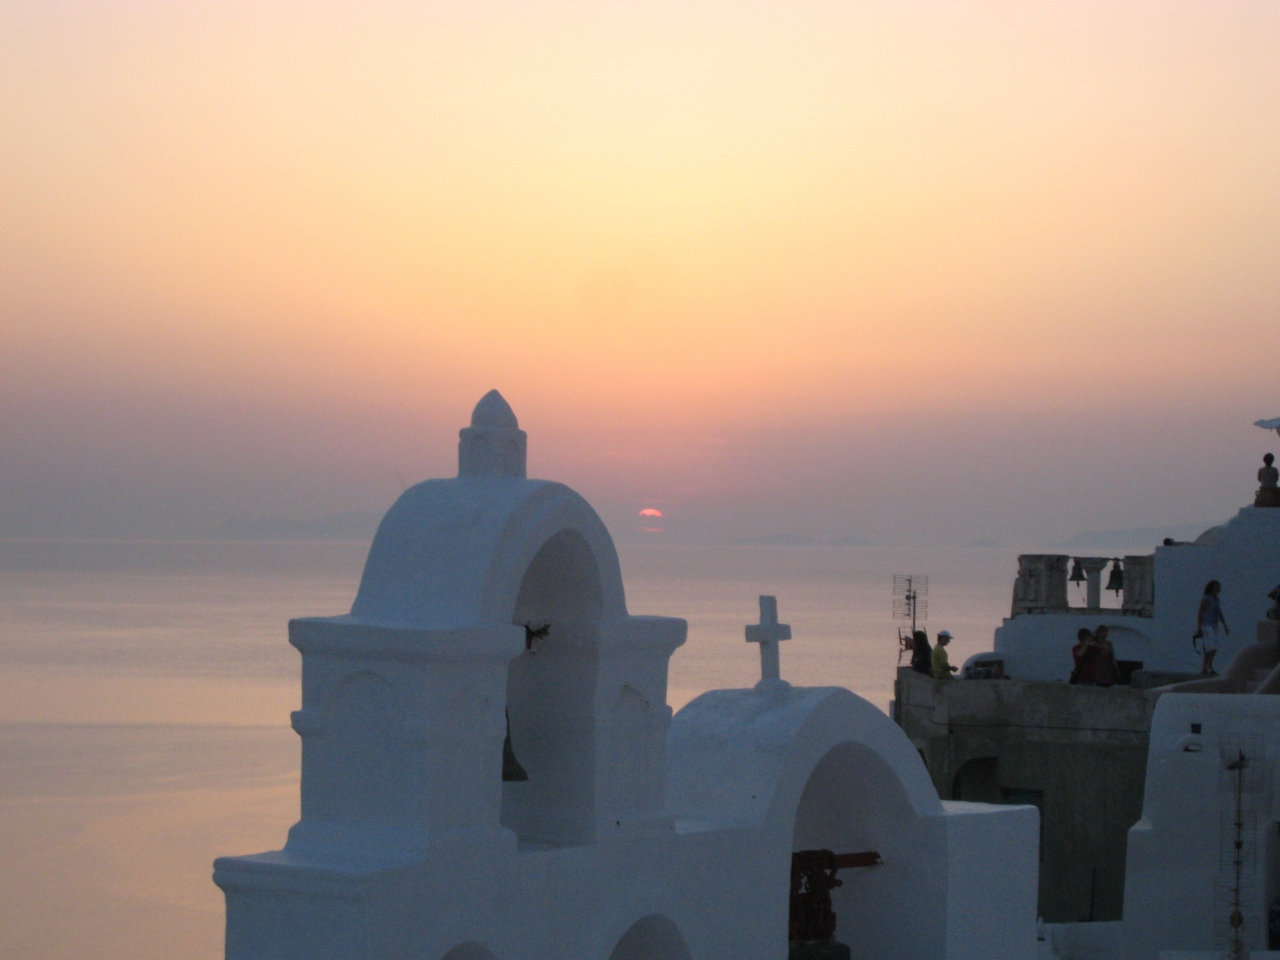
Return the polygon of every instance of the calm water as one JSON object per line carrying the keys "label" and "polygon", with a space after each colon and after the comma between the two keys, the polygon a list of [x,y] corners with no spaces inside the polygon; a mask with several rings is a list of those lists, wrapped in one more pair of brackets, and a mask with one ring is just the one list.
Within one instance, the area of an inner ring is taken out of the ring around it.
{"label": "calm water", "polygon": [[[222,896],[208,879],[214,856],[278,848],[297,813],[298,742],[286,722],[298,702],[299,660],[284,634],[288,617],[342,613],[350,607],[367,547],[348,543],[0,543],[0,904],[1,960],[168,960],[221,958]],[[680,547],[645,545],[620,548],[630,612],[685,617],[690,639],[671,661],[671,703],[677,708],[705,689],[748,685],[758,679],[758,653],[743,640],[743,624],[756,621],[758,593],[777,594],[781,619],[792,624],[794,640],[782,644],[783,676],[797,684],[844,684],[884,709],[891,694],[898,649],[890,596],[894,572],[930,575],[929,628],[954,632],[953,663],[990,645],[993,630],[1006,613],[1017,558],[1013,550],[801,547]]]}

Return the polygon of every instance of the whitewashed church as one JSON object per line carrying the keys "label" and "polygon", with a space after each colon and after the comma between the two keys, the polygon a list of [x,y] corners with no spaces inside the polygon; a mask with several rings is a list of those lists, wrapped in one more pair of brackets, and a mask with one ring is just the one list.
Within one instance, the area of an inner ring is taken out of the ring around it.
{"label": "whitewashed church", "polygon": [[1034,808],[941,802],[909,739],[881,711],[844,688],[795,688],[779,677],[777,643],[790,634],[769,597],[748,637],[760,643],[763,679],[754,689],[707,692],[673,716],[665,700],[669,657],[686,639],[684,619],[629,616],[615,546],[587,501],[559,483],[526,479],[526,435],[497,391],[482,398],[460,440],[458,478],[426,481],[405,492],[377,531],[350,615],[291,620],[288,638],[303,656],[302,708],[292,718],[302,742],[301,816],[281,851],[218,859],[214,878],[227,897],[227,960],[754,960],[867,958],[909,960],[1030,958],[1035,955],[1039,815]]}

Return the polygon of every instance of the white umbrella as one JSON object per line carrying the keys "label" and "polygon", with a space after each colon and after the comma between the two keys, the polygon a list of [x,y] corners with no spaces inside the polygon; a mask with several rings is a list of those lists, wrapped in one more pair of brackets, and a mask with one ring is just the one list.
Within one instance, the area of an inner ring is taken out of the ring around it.
{"label": "white umbrella", "polygon": [[1256,421],[1254,425],[1268,430],[1275,429],[1278,435],[1280,432],[1280,417],[1269,419]]}

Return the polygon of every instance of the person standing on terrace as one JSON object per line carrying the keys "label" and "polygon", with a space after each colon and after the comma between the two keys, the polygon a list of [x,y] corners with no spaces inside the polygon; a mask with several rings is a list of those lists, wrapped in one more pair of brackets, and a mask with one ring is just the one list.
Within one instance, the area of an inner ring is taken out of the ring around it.
{"label": "person standing on terrace", "polygon": [[1202,675],[1214,675],[1213,662],[1218,646],[1218,624],[1221,623],[1224,633],[1229,634],[1230,632],[1222,612],[1219,599],[1221,584],[1215,579],[1207,583],[1200,601],[1197,613],[1197,628],[1193,638],[1201,640],[1202,658]]}
{"label": "person standing on terrace", "polygon": [[949,631],[943,630],[937,635],[937,644],[932,651],[932,671],[934,679],[948,681],[953,679],[952,675],[956,672],[958,668],[949,664],[946,648],[952,638]]}

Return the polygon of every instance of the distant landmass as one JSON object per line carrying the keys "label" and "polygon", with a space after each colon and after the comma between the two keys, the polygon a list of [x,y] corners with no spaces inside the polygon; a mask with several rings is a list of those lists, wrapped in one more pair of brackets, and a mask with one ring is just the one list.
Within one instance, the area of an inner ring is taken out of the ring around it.
{"label": "distant landmass", "polygon": [[1087,531],[1053,545],[1070,548],[1085,547],[1119,548],[1148,544],[1152,547],[1160,544],[1167,538],[1179,541],[1194,541],[1202,532],[1218,524],[1212,521],[1159,527],[1145,527],[1115,530]]}
{"label": "distant landmass", "polygon": [[310,540],[371,541],[384,514],[372,512],[353,511],[314,521],[305,521],[274,517],[232,518],[218,525],[210,534],[211,538],[222,540],[281,540],[285,541]]}
{"label": "distant landmass", "polygon": [[832,545],[845,546],[867,546],[876,545],[875,541],[855,535],[848,535],[830,540],[823,540],[810,535],[798,534],[771,534],[732,541],[733,545],[752,546]]}
{"label": "distant landmass", "polygon": [[822,543],[818,538],[809,535],[797,534],[771,534],[732,541],[734,545],[752,546],[815,545]]}

